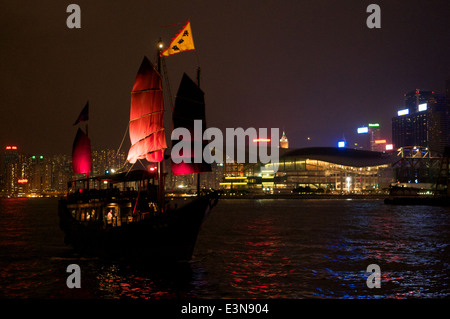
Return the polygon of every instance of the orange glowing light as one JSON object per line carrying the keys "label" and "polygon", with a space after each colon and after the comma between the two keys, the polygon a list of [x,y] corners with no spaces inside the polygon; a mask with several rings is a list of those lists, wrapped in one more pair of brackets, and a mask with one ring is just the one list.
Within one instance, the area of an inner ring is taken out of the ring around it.
{"label": "orange glowing light", "polygon": [[11,150],[11,146],[6,146],[6,150]]}
{"label": "orange glowing light", "polygon": [[382,140],[375,140],[375,144],[385,144],[386,142],[386,140],[384,139]]}
{"label": "orange glowing light", "polygon": [[256,138],[258,139],[253,139],[253,142],[257,143],[260,142],[269,142],[272,140],[269,138],[264,139],[262,138]]}
{"label": "orange glowing light", "polygon": [[24,184],[28,183],[28,179],[19,179],[18,182],[20,184]]}
{"label": "orange glowing light", "polygon": [[17,150],[17,146],[6,146],[6,150]]}

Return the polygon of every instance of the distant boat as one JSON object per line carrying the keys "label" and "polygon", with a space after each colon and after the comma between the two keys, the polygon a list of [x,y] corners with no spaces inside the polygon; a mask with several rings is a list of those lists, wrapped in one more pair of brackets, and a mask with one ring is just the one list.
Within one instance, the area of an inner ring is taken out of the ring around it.
{"label": "distant boat", "polygon": [[433,183],[424,189],[420,188],[417,188],[417,184],[412,183],[408,183],[392,186],[390,189],[388,197],[384,199],[384,204],[395,205],[417,205],[440,206],[450,206],[450,148],[446,147],[443,154],[440,158],[440,165],[439,174]]}
{"label": "distant boat", "polygon": [[450,206],[450,197],[446,195],[442,194],[422,194],[423,190],[412,187],[399,187],[395,186],[390,188],[389,196],[383,200],[385,204],[394,205],[417,205],[440,206]]}
{"label": "distant boat", "polygon": [[[65,242],[79,252],[87,255],[124,258],[143,258],[155,260],[187,260],[191,259],[198,234],[203,222],[213,207],[217,204],[220,194],[216,191],[200,193],[184,206],[170,208],[165,200],[164,183],[164,152],[166,148],[162,83],[162,75],[145,56],[138,71],[131,95],[129,134],[132,145],[129,150],[127,159],[130,164],[140,164],[142,168],[99,176],[89,176],[92,162],[89,137],[79,128],[73,147],[73,166],[75,174],[83,174],[83,177],[72,182],[68,194],[59,201],[60,227],[65,234]],[[174,113],[174,127],[180,124],[178,115],[182,114],[186,128],[196,119],[205,119],[205,110],[203,92],[188,76],[184,75],[179,88]],[[209,171],[208,165],[186,164],[179,172],[180,166],[175,165],[173,169],[174,174],[188,174]]]}

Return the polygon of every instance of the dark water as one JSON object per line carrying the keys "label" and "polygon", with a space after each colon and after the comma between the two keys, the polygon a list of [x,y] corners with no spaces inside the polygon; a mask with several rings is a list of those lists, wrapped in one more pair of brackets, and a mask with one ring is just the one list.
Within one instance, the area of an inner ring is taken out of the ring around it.
{"label": "dark water", "polygon": [[[136,298],[163,299],[186,298],[383,298],[448,298],[450,294],[449,234],[450,208],[418,206],[386,206],[380,200],[221,200],[205,223],[199,236],[193,259],[190,263],[178,265],[137,264],[132,265],[78,256],[64,245],[62,232],[58,229],[57,204],[56,199],[1,199],[0,204],[0,298],[80,298],[87,299]],[[66,267],[71,264],[78,264],[81,268],[81,289],[68,289]],[[381,267],[381,288],[368,289],[366,267],[375,263]]]}

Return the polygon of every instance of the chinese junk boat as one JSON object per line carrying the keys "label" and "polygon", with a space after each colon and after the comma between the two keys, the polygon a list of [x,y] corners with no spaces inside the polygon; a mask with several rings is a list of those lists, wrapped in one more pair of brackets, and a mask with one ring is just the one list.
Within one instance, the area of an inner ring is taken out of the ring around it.
{"label": "chinese junk boat", "polygon": [[[73,166],[75,174],[84,174],[83,178],[73,181],[68,194],[59,201],[60,226],[65,234],[65,242],[75,248],[79,253],[92,256],[127,258],[149,258],[153,260],[163,260],[185,261],[191,259],[195,243],[201,226],[210,211],[218,201],[219,193],[215,191],[197,193],[193,200],[177,208],[168,206],[164,194],[164,153],[166,145],[163,116],[164,112],[161,75],[145,56],[132,89],[129,129],[131,144],[128,154],[128,166],[134,165],[119,173],[100,176],[89,176],[92,161],[88,136],[79,128],[73,147]],[[205,110],[203,93],[194,82],[184,74],[177,96],[174,113],[174,121],[178,120],[177,114],[182,114],[187,128],[197,119],[204,119]],[[211,170],[204,165],[192,164],[191,168],[172,165],[173,174],[191,174]],[[137,161],[144,169],[132,169]]]}

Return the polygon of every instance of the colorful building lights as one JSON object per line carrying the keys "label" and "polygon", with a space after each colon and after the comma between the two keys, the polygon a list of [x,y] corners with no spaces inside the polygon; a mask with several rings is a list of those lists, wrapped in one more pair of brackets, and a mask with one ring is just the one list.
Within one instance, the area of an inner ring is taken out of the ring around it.
{"label": "colorful building lights", "polygon": [[338,148],[345,148],[346,142],[344,141],[338,141]]}
{"label": "colorful building lights", "polygon": [[357,128],[357,133],[360,134],[364,134],[368,133],[369,130],[368,127],[361,127]]}
{"label": "colorful building lights", "polygon": [[427,103],[422,103],[424,104],[419,104],[418,107],[418,112],[422,112],[427,110]]}

